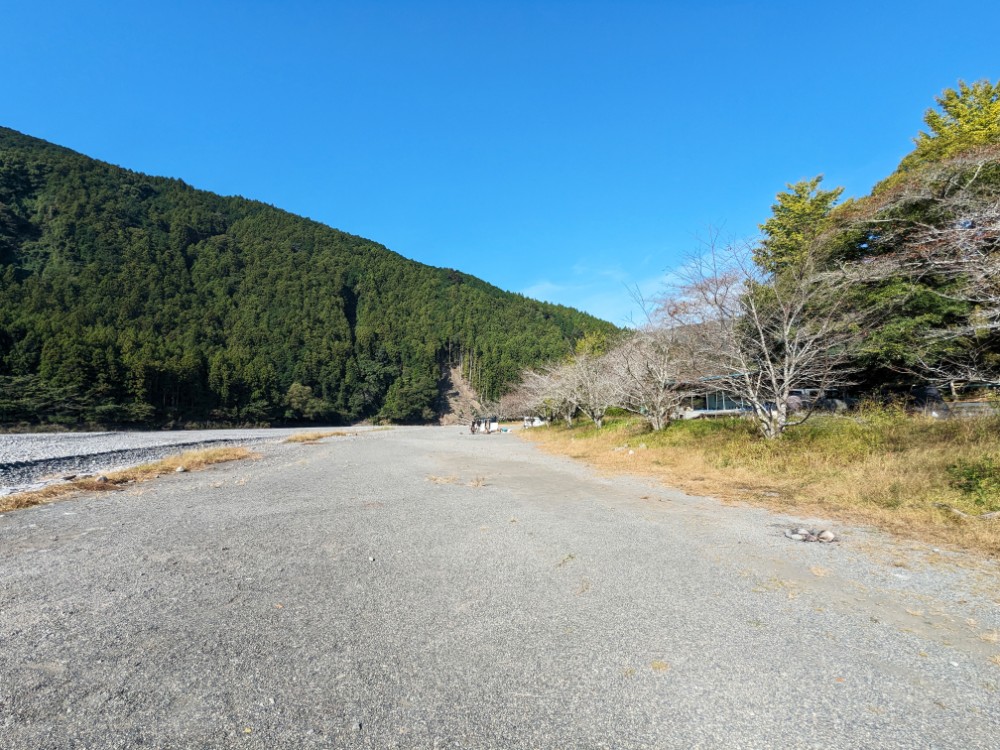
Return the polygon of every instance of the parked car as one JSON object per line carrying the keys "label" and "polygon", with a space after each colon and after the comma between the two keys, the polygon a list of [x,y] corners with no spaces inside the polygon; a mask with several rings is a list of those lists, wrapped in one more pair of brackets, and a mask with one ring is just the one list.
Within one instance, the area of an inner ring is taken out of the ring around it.
{"label": "parked car", "polygon": [[858,403],[857,399],[836,390],[827,390],[815,388],[807,389],[794,389],[790,391],[789,410],[793,412],[805,409],[812,409],[839,413],[855,407]]}
{"label": "parked car", "polygon": [[858,399],[837,390],[827,390],[823,397],[817,400],[815,407],[820,410],[836,413],[840,413],[854,409],[859,403]]}
{"label": "parked car", "polygon": [[950,408],[943,398],[939,389],[933,386],[926,385],[912,387],[909,394],[912,407],[917,412],[936,418],[947,418],[950,414]]}

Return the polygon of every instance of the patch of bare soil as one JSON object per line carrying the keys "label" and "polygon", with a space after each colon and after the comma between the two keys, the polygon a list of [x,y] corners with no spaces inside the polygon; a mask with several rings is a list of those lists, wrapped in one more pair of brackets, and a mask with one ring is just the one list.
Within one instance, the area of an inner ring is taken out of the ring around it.
{"label": "patch of bare soil", "polygon": [[440,403],[440,424],[447,425],[464,424],[482,413],[483,408],[474,389],[463,377],[459,366],[453,366],[442,372]]}

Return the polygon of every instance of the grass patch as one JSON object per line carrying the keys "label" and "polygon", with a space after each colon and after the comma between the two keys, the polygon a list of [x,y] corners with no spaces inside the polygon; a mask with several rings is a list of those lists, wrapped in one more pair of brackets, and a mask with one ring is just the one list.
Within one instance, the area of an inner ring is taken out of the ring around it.
{"label": "grass patch", "polygon": [[458,477],[453,475],[445,476],[427,475],[426,480],[436,484],[453,484],[458,481]]}
{"label": "grass patch", "polygon": [[875,526],[905,536],[974,550],[1000,558],[1000,518],[985,520],[960,518],[938,504],[950,506],[973,516],[1000,509],[1000,417],[942,420],[909,415],[900,410],[870,408],[848,416],[817,415],[803,425],[790,429],[782,439],[768,442],[758,437],[749,420],[733,419],[683,421],[655,434],[637,420],[618,417],[599,431],[589,424],[569,429],[558,425],[519,432],[524,438],[540,444],[546,451],[582,459],[606,472],[648,475],[690,492],[761,505],[784,512],[819,515],[848,522]]}
{"label": "grass patch", "polygon": [[285,442],[290,443],[314,444],[325,438],[332,437],[346,437],[357,434],[343,431],[338,431],[323,431],[296,433],[286,438]]}
{"label": "grass patch", "polygon": [[0,512],[8,512],[54,501],[82,492],[98,492],[119,491],[129,484],[147,481],[168,473],[175,472],[182,467],[186,471],[197,471],[213,464],[260,457],[245,447],[236,446],[190,451],[166,458],[160,461],[106,474],[107,482],[100,482],[94,477],[83,478],[64,483],[54,484],[36,490],[0,497]]}

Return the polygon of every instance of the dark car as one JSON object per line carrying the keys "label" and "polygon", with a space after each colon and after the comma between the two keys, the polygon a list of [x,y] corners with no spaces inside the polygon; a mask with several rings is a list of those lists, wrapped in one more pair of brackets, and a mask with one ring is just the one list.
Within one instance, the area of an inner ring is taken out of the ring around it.
{"label": "dark car", "polygon": [[909,394],[911,403],[914,410],[925,415],[937,418],[947,418],[950,414],[950,409],[937,387],[924,385],[911,388]]}

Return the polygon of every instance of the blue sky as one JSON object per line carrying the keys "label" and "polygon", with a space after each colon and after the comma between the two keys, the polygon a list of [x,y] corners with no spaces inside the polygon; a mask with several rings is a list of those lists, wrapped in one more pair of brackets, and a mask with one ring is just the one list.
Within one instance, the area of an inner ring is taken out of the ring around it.
{"label": "blue sky", "polygon": [[1000,28],[1000,2],[665,2],[511,1],[230,2],[94,3],[2,0],[0,7],[1,124],[138,171],[181,178],[198,188],[255,198],[374,240],[422,263],[457,268],[512,291],[575,306],[620,324],[636,311],[626,288],[637,285],[649,296],[713,226],[731,237],[752,237],[783,184],[823,172],[826,186],[845,185],[847,195],[863,195],[907,153],[935,96],[961,79],[1000,78],[995,29]]}

